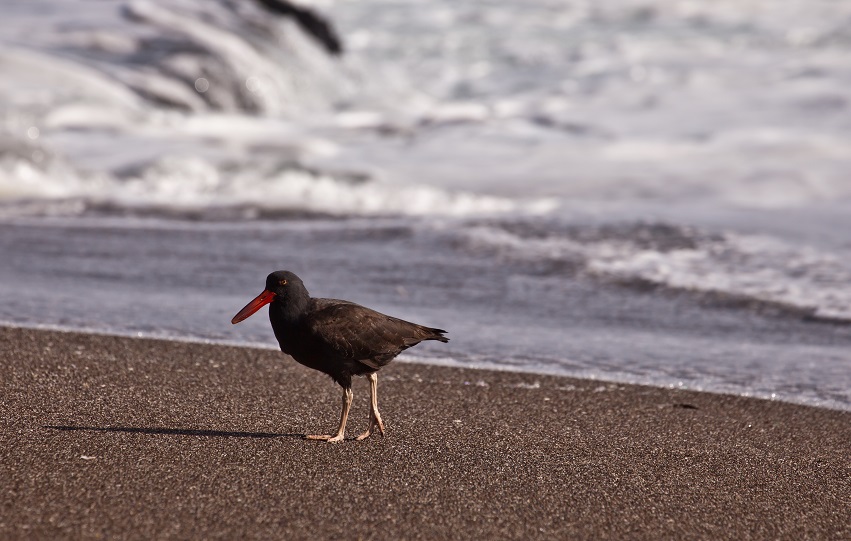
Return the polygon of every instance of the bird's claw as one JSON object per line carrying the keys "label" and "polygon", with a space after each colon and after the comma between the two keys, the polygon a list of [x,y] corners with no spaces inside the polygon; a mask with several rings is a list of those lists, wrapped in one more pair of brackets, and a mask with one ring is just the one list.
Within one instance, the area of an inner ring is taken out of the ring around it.
{"label": "bird's claw", "polygon": [[370,421],[369,428],[364,432],[356,437],[356,441],[361,441],[365,439],[371,435],[375,427],[377,427],[382,437],[384,437],[385,433],[385,427],[383,422],[380,418],[374,417]]}

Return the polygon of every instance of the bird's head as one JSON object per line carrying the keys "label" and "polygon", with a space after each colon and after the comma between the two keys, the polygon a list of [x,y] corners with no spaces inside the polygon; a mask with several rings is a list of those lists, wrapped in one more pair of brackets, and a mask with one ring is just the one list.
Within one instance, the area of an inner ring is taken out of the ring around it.
{"label": "bird's head", "polygon": [[268,303],[275,301],[286,303],[289,300],[295,298],[301,299],[307,296],[307,291],[302,281],[298,276],[291,272],[282,270],[271,273],[267,277],[264,291],[250,302],[232,318],[232,324],[238,323],[246,319]]}

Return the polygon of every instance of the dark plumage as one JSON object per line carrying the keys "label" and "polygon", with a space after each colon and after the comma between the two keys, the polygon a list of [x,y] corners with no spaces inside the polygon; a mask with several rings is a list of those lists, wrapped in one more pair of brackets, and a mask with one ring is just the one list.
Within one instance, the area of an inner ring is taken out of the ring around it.
{"label": "dark plumage", "polygon": [[371,401],[369,429],[357,438],[362,439],[369,436],[375,426],[384,434],[384,427],[377,406],[377,371],[404,350],[426,340],[448,341],[442,329],[427,327],[389,316],[348,301],[332,299],[312,298],[299,277],[289,271],[276,271],[267,277],[265,290],[238,313],[232,320],[234,324],[244,320],[266,304],[270,304],[269,315],[272,327],[281,349],[301,364],[328,374],[344,389],[343,404],[339,429],[335,436],[307,436],[312,439],[326,439],[333,442],[342,440],[352,397],[351,386],[353,376],[365,376],[370,380]]}

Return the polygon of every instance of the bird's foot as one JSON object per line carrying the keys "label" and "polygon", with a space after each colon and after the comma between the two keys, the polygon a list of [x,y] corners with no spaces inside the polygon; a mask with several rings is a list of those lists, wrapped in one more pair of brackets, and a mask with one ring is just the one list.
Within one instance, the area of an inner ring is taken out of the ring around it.
{"label": "bird's foot", "polygon": [[383,421],[378,417],[373,417],[370,421],[369,428],[364,432],[357,437],[355,441],[361,441],[365,439],[371,435],[375,427],[378,427],[380,433],[384,438],[385,430]]}
{"label": "bird's foot", "polygon": [[305,435],[305,439],[309,440],[313,440],[326,441],[329,443],[336,443],[344,440],[344,434],[337,434],[336,436],[326,435]]}

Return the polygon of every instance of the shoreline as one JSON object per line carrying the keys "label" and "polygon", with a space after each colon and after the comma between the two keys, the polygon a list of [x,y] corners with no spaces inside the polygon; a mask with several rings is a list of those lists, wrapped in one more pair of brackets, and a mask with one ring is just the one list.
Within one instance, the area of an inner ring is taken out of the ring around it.
{"label": "shoreline", "polygon": [[[428,357],[420,357],[406,352],[394,360],[394,364],[440,367],[452,369],[503,372],[563,378],[608,384],[648,387],[666,390],[677,390],[768,401],[851,413],[851,404],[825,401],[818,403],[776,393],[769,396],[760,393],[744,394],[731,389],[700,388],[690,382],[676,384],[650,381],[637,381],[626,378],[610,377],[606,374],[588,376],[580,374],[563,373],[556,369],[549,371],[529,370],[513,365],[494,365],[472,366],[454,362],[447,362]],[[135,339],[238,348],[264,350],[280,353],[279,347],[275,343],[245,342],[183,336],[158,336],[153,334],[76,328],[50,324],[27,324],[4,321],[0,320],[0,328],[16,329],[33,331],[91,335],[105,337]]]}
{"label": "shoreline", "polygon": [[[351,538],[378,539],[489,538],[731,538],[775,539],[842,538],[851,536],[849,453],[851,413],[764,399],[536,374],[394,362],[379,373],[379,402],[388,435],[334,445],[301,440],[303,433],[329,430],[335,425],[340,391],[326,376],[302,367],[274,350],[0,326],[1,477],[10,480],[0,499],[0,536],[5,539],[74,538]],[[367,385],[358,379],[347,437],[354,437],[367,421]]]}

